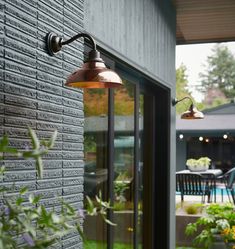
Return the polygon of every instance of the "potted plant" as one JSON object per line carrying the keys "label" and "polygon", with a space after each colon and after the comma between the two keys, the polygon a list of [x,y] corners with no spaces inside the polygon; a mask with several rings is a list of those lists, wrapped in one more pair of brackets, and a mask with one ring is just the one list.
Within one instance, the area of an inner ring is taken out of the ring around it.
{"label": "potted plant", "polygon": [[208,170],[211,160],[210,158],[206,157],[202,157],[196,160],[197,159],[189,159],[186,161],[186,165],[187,165],[190,171],[194,171],[195,172]]}
{"label": "potted plant", "polygon": [[225,249],[226,247],[230,249],[235,249],[235,210],[233,205],[229,204],[212,204],[206,208],[206,214],[196,220],[196,222],[188,224],[185,231],[186,235],[191,235],[197,232],[198,228],[202,228],[201,233],[195,237],[194,242],[195,245],[199,245],[204,244],[205,248],[215,249],[219,248],[220,249]]}

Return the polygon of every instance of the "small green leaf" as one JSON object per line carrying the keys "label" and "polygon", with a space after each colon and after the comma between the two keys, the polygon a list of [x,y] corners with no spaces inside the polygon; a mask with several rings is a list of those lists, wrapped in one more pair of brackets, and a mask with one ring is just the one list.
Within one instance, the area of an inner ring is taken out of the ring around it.
{"label": "small green leaf", "polygon": [[54,146],[56,138],[57,138],[57,130],[55,130],[53,134],[52,135],[52,136],[48,142],[48,148],[52,148]]}
{"label": "small green leaf", "polygon": [[9,142],[8,137],[5,135],[4,135],[0,142],[0,148],[4,148],[4,147],[8,146]]}
{"label": "small green leaf", "polygon": [[21,188],[19,193],[21,194],[19,195],[23,195],[28,192],[28,188],[27,187],[23,187],[24,188]]}
{"label": "small green leaf", "polygon": [[20,206],[24,201],[25,200],[21,197],[19,197],[18,199],[17,197],[16,204],[18,206]]}
{"label": "small green leaf", "polygon": [[29,135],[31,138],[32,143],[33,147],[33,149],[39,149],[40,147],[40,143],[39,139],[38,139],[36,134],[35,131],[30,128],[28,128],[29,134]]}
{"label": "small green leaf", "polygon": [[43,165],[42,158],[41,157],[37,157],[36,160],[36,168],[39,178],[41,178],[42,180],[43,176]]}

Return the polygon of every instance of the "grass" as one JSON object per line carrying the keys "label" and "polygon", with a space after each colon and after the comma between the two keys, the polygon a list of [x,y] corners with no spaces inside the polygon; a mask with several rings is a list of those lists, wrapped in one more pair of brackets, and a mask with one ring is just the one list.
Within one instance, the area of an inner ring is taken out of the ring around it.
{"label": "grass", "polygon": [[[86,241],[86,243],[84,243],[84,249],[106,249],[107,247],[108,246],[104,243],[95,241]],[[133,249],[133,245],[122,243],[114,243],[114,244],[113,248],[116,249]],[[140,249],[142,248],[141,246]]]}

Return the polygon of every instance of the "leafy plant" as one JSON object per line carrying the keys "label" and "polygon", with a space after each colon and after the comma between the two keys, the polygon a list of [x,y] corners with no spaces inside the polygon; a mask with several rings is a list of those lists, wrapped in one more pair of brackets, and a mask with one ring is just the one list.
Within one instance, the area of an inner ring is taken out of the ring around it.
{"label": "leafy plant", "polygon": [[230,204],[226,204],[222,205],[218,204],[212,204],[206,208],[206,215],[201,217],[197,219],[195,223],[189,223],[186,228],[186,231],[185,231],[187,235],[191,235],[197,232],[200,226],[202,230],[200,234],[194,239],[194,244],[197,245],[203,244],[207,248],[211,245],[215,238],[215,235],[221,235],[225,242],[227,242],[225,236],[223,236],[227,230],[233,228],[234,225],[235,227],[235,213],[234,206]]}
{"label": "leafy plant", "polygon": [[[28,249],[44,249],[57,242],[65,235],[71,231],[76,230],[84,240],[85,238],[80,223],[84,216],[83,210],[77,210],[65,202],[61,198],[61,210],[59,213],[54,208],[51,210],[45,208],[40,202],[40,196],[35,194],[31,194],[26,187],[22,188],[17,195],[12,197],[8,194],[11,188],[0,186],[1,197],[0,210],[0,249],[13,249],[17,248]],[[57,132],[54,132],[52,136],[49,140],[39,140],[33,130],[29,128],[29,135],[31,139],[32,147],[30,150],[22,151],[10,147],[8,138],[5,135],[0,141],[0,146],[1,160],[4,156],[4,154],[13,155],[19,157],[35,159],[37,172],[40,179],[43,175],[43,165],[42,156],[46,154],[53,147],[56,138]],[[111,225],[115,225],[106,218],[107,210],[111,208],[109,203],[102,201],[101,195],[96,197],[96,203],[92,202],[87,196],[87,200],[88,200],[86,213],[89,215],[101,215],[105,222]],[[3,166],[0,169],[0,175],[3,179],[5,170]]]}

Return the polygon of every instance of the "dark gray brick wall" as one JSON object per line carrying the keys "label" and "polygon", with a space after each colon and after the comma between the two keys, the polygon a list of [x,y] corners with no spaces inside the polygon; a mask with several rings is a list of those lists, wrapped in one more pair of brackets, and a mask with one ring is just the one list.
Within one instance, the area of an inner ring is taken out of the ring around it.
{"label": "dark gray brick wall", "polygon": [[[58,137],[54,148],[44,159],[44,179],[39,181],[36,177],[34,161],[26,161],[15,158],[8,158],[3,163],[7,170],[3,184],[8,185],[15,181],[14,192],[18,191],[22,186],[27,186],[31,192],[36,192],[42,195],[41,202],[48,208],[55,207],[59,209],[59,202],[58,197],[63,196],[67,202],[78,208],[83,205],[83,128],[84,121],[83,108],[83,95],[81,90],[76,90],[64,87],[64,81],[69,73],[82,64],[83,56],[83,41],[77,41],[65,48],[56,57],[50,57],[45,50],[45,37],[48,32],[53,32],[62,35],[67,38],[83,30],[83,0],[0,0],[0,135],[7,134],[10,138],[10,145],[23,149],[30,146],[27,136],[27,126],[33,127],[40,138],[48,138],[54,129],[58,129]],[[60,246],[55,244],[54,248],[80,248],[82,244],[79,236],[74,232],[65,237]]]}

